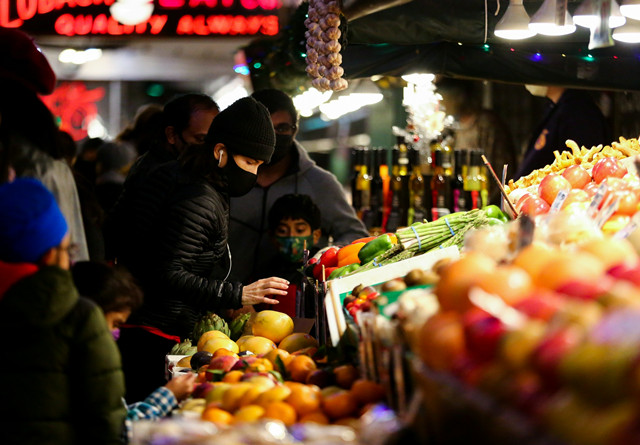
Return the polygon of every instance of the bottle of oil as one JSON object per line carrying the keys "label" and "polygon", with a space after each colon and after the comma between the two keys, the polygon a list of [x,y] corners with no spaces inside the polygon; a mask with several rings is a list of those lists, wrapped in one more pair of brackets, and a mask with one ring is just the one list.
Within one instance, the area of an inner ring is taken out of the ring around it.
{"label": "bottle of oil", "polygon": [[432,220],[434,221],[443,216],[450,214],[451,204],[451,184],[452,170],[451,161],[447,153],[443,150],[439,150],[435,152],[435,159],[433,172],[433,176],[431,181],[432,203]]}
{"label": "bottle of oil", "polygon": [[395,232],[402,223],[402,211],[401,207],[402,197],[402,186],[403,178],[400,174],[400,166],[399,162],[400,150],[394,147],[392,151],[392,168],[390,178],[389,190],[390,198],[390,206],[388,212],[384,229],[387,232]]}
{"label": "bottle of oil", "polygon": [[350,181],[351,190],[352,198],[352,206],[357,213],[361,206],[362,201],[357,189],[357,180],[363,161],[363,152],[361,147],[353,147],[351,150],[352,155],[352,159],[354,159],[354,163],[352,175]]}
{"label": "bottle of oil", "polygon": [[386,166],[386,160],[382,159],[386,156],[386,151],[380,147],[372,151],[372,166],[371,173],[370,210],[372,215],[371,220],[371,226],[369,229],[371,233],[382,233],[382,228],[384,209],[384,181],[381,172],[381,168],[384,162]]}
{"label": "bottle of oil", "polygon": [[368,228],[371,224],[371,215],[370,198],[372,177],[369,174],[369,165],[371,152],[368,147],[363,147],[362,151],[362,163],[358,174],[356,178],[356,190],[360,197],[360,208],[355,210],[359,217],[365,224]]}
{"label": "bottle of oil", "polygon": [[452,196],[452,210],[455,212],[468,210],[469,199],[468,198],[469,194],[464,189],[464,184],[465,172],[468,170],[467,161],[468,150],[454,150],[454,173],[451,184]]}
{"label": "bottle of oil", "polygon": [[411,225],[415,222],[421,222],[427,217],[424,199],[425,189],[425,181],[422,173],[421,154],[418,148],[414,148],[410,150],[412,170],[409,179],[409,205],[407,225]]}
{"label": "bottle of oil", "polygon": [[464,191],[468,192],[468,194],[470,201],[468,205],[469,209],[476,209],[482,207],[482,196],[481,198],[482,184],[481,170],[482,162],[480,151],[474,149],[470,151],[469,156],[470,156],[469,167],[467,171],[467,174],[464,179]]}

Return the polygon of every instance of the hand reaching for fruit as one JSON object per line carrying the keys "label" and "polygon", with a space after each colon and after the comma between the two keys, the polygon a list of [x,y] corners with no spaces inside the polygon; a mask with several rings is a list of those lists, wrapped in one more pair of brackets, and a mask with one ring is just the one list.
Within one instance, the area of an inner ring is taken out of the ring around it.
{"label": "hand reaching for fruit", "polygon": [[242,294],[242,305],[253,305],[261,303],[274,304],[279,304],[278,300],[267,298],[266,295],[287,295],[287,290],[289,286],[289,281],[276,277],[272,277],[268,278],[262,279],[244,287]]}
{"label": "hand reaching for fruit", "polygon": [[188,397],[193,391],[196,383],[196,379],[197,375],[194,373],[190,373],[188,374],[175,377],[164,386],[171,391],[179,402]]}

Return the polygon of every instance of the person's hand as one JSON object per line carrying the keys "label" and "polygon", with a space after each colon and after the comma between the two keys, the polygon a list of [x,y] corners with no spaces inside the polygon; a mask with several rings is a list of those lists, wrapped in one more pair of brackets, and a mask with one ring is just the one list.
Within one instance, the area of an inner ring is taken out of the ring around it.
{"label": "person's hand", "polygon": [[287,295],[287,290],[289,286],[289,282],[284,279],[276,277],[272,277],[268,278],[262,279],[244,287],[242,295],[242,305],[253,305],[261,303],[274,304],[279,304],[278,300],[267,298],[266,295]]}
{"label": "person's hand", "polygon": [[180,401],[186,398],[193,392],[197,375],[194,373],[191,373],[179,376],[178,376],[171,379],[165,386],[168,389],[172,392],[178,401]]}

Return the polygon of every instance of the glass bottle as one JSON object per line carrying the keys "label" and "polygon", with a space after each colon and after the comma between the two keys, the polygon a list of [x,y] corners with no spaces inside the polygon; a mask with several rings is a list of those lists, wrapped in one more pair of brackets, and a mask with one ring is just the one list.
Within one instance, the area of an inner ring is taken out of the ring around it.
{"label": "glass bottle", "polygon": [[468,194],[470,201],[468,205],[469,209],[476,209],[482,207],[482,200],[481,196],[482,186],[482,180],[480,170],[482,164],[481,155],[478,150],[471,150],[469,154],[470,159],[467,174],[464,179],[464,189]]}
{"label": "glass bottle", "polygon": [[455,212],[469,210],[468,205],[469,201],[468,194],[464,189],[464,180],[465,176],[464,174],[467,170],[467,160],[468,150],[454,150],[454,173],[451,184],[452,196],[452,210]]}
{"label": "glass bottle", "polygon": [[424,200],[425,188],[425,181],[422,172],[421,154],[418,148],[414,148],[410,151],[412,170],[409,180],[409,208],[408,212],[407,225],[411,225],[415,222],[421,222],[427,217],[426,213]]}
{"label": "glass bottle", "polygon": [[367,223],[371,224],[370,200],[371,184],[372,178],[369,174],[368,170],[371,152],[368,147],[363,147],[361,151],[362,153],[362,163],[357,177],[356,178],[356,189],[360,197],[360,208],[355,210],[359,217],[365,224],[368,227]]}
{"label": "glass bottle", "polygon": [[382,226],[384,210],[384,181],[381,172],[382,165],[387,163],[383,159],[386,153],[384,149],[378,148],[372,151],[371,188],[370,197],[371,223],[370,232],[377,233],[382,233]]}
{"label": "glass bottle", "polygon": [[452,170],[451,163],[443,149],[435,152],[435,159],[433,172],[433,176],[431,181],[432,203],[432,220],[436,220],[441,217],[449,214],[451,207],[451,190],[450,192]]}
{"label": "glass bottle", "polygon": [[392,168],[390,178],[389,192],[390,196],[390,204],[384,226],[384,232],[395,232],[401,225],[401,218],[402,214],[401,205],[402,181],[402,177],[400,174],[400,168],[399,161],[400,153],[399,149],[395,148],[392,151]]}
{"label": "glass bottle", "polygon": [[363,154],[361,147],[352,147],[352,154],[354,161],[354,165],[352,175],[350,181],[351,190],[352,198],[352,206],[357,213],[360,208],[362,201],[357,189],[357,180],[363,160],[362,158]]}

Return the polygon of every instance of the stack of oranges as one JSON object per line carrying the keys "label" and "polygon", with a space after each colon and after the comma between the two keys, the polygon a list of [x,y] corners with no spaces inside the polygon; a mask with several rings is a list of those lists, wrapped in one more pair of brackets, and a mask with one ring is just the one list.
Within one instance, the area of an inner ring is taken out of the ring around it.
{"label": "stack of oranges", "polygon": [[252,378],[246,380],[245,371],[234,370],[225,374],[221,381],[212,383],[213,388],[205,396],[207,403],[202,415],[202,419],[221,425],[228,425],[256,421],[262,419],[273,419],[281,421],[288,426],[298,423],[311,422],[322,424],[352,424],[370,405],[385,400],[385,390],[379,383],[359,378],[359,373],[353,365],[343,365],[330,370],[318,369],[316,363],[309,355],[291,353],[282,349],[275,349],[266,353],[262,359],[270,364],[277,370],[283,367],[288,379],[283,383],[265,384],[264,380]]}

